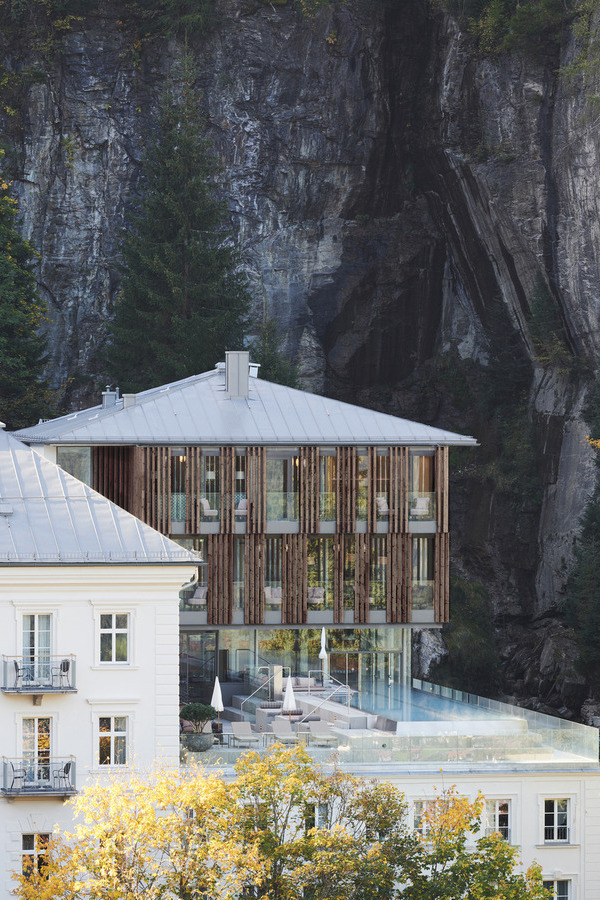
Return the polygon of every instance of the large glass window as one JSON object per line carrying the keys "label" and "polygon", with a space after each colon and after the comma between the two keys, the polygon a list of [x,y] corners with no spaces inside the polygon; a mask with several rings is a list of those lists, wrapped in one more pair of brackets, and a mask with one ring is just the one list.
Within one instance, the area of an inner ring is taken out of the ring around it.
{"label": "large glass window", "polygon": [[386,609],[387,603],[387,544],[385,536],[372,536],[370,544],[370,567],[369,600],[370,608],[378,610]]}
{"label": "large glass window", "polygon": [[57,446],[57,463],[63,470],[77,478],[89,486],[92,486],[92,447]]}
{"label": "large glass window", "polygon": [[235,494],[234,499],[236,520],[241,521],[246,520],[248,503],[247,496],[247,471],[245,451],[240,450],[236,450],[234,468],[234,490]]}
{"label": "large glass window", "polygon": [[548,894],[548,900],[570,900],[571,896],[570,889],[570,881],[565,879],[555,880],[549,880],[543,879],[543,886]]}
{"label": "large glass window", "polygon": [[220,518],[220,457],[218,451],[203,451],[200,462],[200,513],[201,521],[210,524],[218,523]]}
{"label": "large glass window", "polygon": [[354,535],[346,535],[344,538],[344,607],[350,610],[354,610],[355,600],[356,568],[355,538]]}
{"label": "large glass window", "polygon": [[435,457],[433,452],[428,453],[422,452],[411,452],[409,467],[409,503],[410,519],[415,520],[426,520],[435,519],[436,513],[435,504],[436,500],[434,479],[435,465]]}
{"label": "large glass window", "polygon": [[362,450],[357,453],[357,482],[356,505],[356,519],[364,522],[367,518],[368,494],[368,457],[365,451]]}
{"label": "large glass window", "polygon": [[103,613],[100,617],[100,663],[125,663],[129,661],[129,614]]}
{"label": "large glass window", "polygon": [[387,451],[377,451],[375,467],[375,489],[377,517],[378,521],[389,521],[390,466],[389,461],[389,455]]}
{"label": "large glass window", "polygon": [[336,517],[336,500],[335,487],[337,467],[337,459],[334,451],[321,450],[319,454],[320,518],[321,521],[334,521]]}
{"label": "large glass window", "polygon": [[297,448],[288,450],[267,450],[266,469],[267,519],[273,521],[296,521],[298,517],[298,494],[299,460]]}
{"label": "large glass window", "polygon": [[309,537],[307,551],[308,575],[308,610],[314,610],[333,609],[333,588],[334,552],[332,536]]}
{"label": "large glass window", "polygon": [[127,764],[127,716],[100,716],[98,722],[98,759],[99,765],[109,765],[122,766]]}
{"label": "large glass window", "polygon": [[433,610],[434,598],[434,540],[431,538],[413,537],[412,541],[413,549],[412,572],[412,610]]}
{"label": "large glass window", "polygon": [[172,522],[185,522],[186,518],[186,490],[185,486],[186,468],[186,456],[184,448],[176,448],[171,451],[171,518]]}
{"label": "large glass window", "polygon": [[265,601],[266,609],[277,611],[281,609],[282,603],[282,591],[281,576],[282,560],[281,556],[282,552],[282,541],[281,537],[267,537],[265,541],[265,560],[264,579],[265,589]]}
{"label": "large glass window", "polygon": [[26,779],[27,783],[50,782],[51,719],[47,717],[27,717],[22,720],[22,744],[23,756],[27,773]]}
{"label": "large glass window", "polygon": [[237,536],[234,540],[233,581],[233,608],[238,611],[244,609],[244,593],[245,571],[245,539]]}
{"label": "large glass window", "polygon": [[23,660],[22,667],[23,677],[27,676],[28,680],[33,683],[43,684],[51,681],[51,614],[25,614],[23,618]]}

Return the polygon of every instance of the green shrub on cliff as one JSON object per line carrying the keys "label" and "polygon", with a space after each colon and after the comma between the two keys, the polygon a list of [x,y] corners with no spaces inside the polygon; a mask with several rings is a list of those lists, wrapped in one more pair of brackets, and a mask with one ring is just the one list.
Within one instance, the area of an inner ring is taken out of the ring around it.
{"label": "green shrub on cliff", "polygon": [[239,270],[239,259],[227,225],[228,211],[219,191],[220,167],[208,139],[193,82],[195,73],[188,57],[182,66],[180,87],[168,86],[161,103],[155,139],[150,142],[145,158],[142,181],[143,196],[137,211],[129,216],[123,243],[123,281],[113,326],[113,342],[108,351],[110,374],[124,391],[136,392],[155,385],[176,380],[210,369],[227,349],[239,349],[243,338],[243,323],[249,302],[247,282]]}
{"label": "green shrub on cliff", "polygon": [[43,377],[43,368],[46,348],[45,341],[39,332],[45,309],[37,291],[32,268],[36,252],[21,236],[16,227],[16,202],[11,195],[10,184],[0,175],[0,417],[10,430],[29,425],[40,417],[54,414],[53,398]]}

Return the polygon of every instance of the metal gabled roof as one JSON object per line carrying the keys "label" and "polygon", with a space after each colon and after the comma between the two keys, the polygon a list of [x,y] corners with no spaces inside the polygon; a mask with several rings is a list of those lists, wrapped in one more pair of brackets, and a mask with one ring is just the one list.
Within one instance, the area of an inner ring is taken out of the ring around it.
{"label": "metal gabled roof", "polygon": [[254,377],[249,377],[249,397],[232,399],[226,392],[224,371],[216,370],[136,394],[134,405],[125,407],[122,397],[111,407],[98,406],[18,431],[15,436],[28,443],[60,444],[217,445],[225,444],[246,445],[390,445],[399,444],[419,446],[436,445],[476,446],[476,439],[281,385]]}
{"label": "metal gabled roof", "polygon": [[198,557],[143,523],[4,431],[0,429],[0,565],[103,564],[198,564]]}

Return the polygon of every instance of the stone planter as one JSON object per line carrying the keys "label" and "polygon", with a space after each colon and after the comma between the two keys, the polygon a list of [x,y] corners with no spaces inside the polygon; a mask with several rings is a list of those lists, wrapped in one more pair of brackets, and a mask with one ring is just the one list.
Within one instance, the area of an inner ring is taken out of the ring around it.
{"label": "stone planter", "polygon": [[203,752],[209,749],[213,746],[214,738],[212,733],[196,733],[193,732],[182,735],[182,742],[188,751],[197,752]]}

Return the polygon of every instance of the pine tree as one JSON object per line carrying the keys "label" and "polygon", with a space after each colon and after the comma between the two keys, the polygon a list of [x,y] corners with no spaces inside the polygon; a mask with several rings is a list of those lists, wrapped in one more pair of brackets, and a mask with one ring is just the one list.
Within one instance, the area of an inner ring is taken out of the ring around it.
{"label": "pine tree", "polygon": [[194,88],[194,69],[188,56],[182,64],[179,89],[169,85],[161,102],[156,136],[145,157],[143,184],[144,194],[138,214],[130,215],[123,245],[123,287],[116,306],[112,345],[108,348],[109,372],[122,390],[134,392],[211,369],[227,349],[239,349],[243,336],[243,323],[250,299],[246,280],[239,270],[239,259],[227,226],[227,209],[219,194],[220,167],[205,133],[205,127]]}
{"label": "pine tree", "polygon": [[251,346],[251,355],[253,362],[260,364],[259,377],[280,384],[295,388],[298,387],[298,379],[297,368],[281,350],[281,341],[277,334],[275,322],[271,319],[267,319],[261,326],[258,334]]}
{"label": "pine tree", "polygon": [[[16,201],[10,194],[11,185],[0,174],[0,417],[10,430],[30,425],[39,418],[55,414],[53,397],[43,376],[46,347],[45,340],[39,332],[45,310],[37,291],[32,268],[35,258],[35,251],[21,236],[16,227]],[[3,155],[0,150],[0,163]]]}

